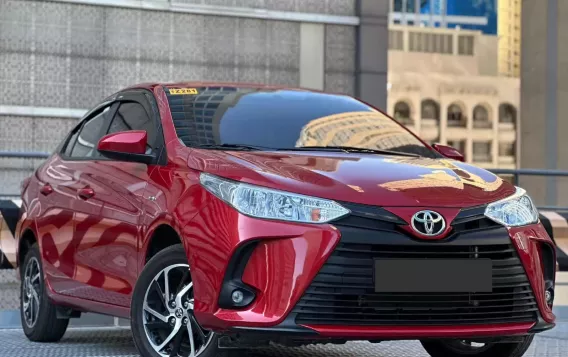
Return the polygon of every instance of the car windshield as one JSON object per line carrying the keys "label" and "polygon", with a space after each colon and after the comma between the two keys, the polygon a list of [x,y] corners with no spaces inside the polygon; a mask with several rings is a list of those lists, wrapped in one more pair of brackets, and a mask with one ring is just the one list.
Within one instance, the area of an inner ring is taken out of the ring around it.
{"label": "car windshield", "polygon": [[369,149],[377,152],[385,150],[384,154],[411,154],[433,158],[438,156],[413,135],[393,120],[369,106],[349,96],[320,93],[298,90],[221,87],[165,88],[178,138],[188,147],[202,147],[208,149],[220,149],[224,147],[235,149],[255,149],[296,150],[303,147],[319,147],[313,150],[323,150],[327,147],[358,149]]}

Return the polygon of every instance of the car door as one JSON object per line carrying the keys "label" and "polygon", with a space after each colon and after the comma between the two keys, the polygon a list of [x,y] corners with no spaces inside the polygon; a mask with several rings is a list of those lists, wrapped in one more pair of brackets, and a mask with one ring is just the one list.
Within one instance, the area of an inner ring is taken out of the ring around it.
{"label": "car door", "polygon": [[[75,210],[76,218],[75,234],[77,238],[77,246],[75,256],[77,263],[77,275],[87,285],[84,298],[124,306],[130,306],[131,294],[138,276],[138,252],[141,228],[144,212],[144,194],[150,172],[155,166],[142,163],[117,161],[101,158],[89,162],[80,178],[84,196],[78,198]],[[157,111],[153,110],[150,103],[151,97],[142,92],[126,92],[118,96],[118,109],[109,124],[105,134],[134,130],[145,130],[148,135],[147,154],[160,151],[164,145]],[[95,211],[90,210],[92,203],[99,208]]]}
{"label": "car door", "polygon": [[111,103],[107,103],[96,109],[75,127],[52,156],[37,171],[37,181],[39,193],[37,199],[39,203],[36,222],[39,242],[44,263],[44,269],[48,280],[53,290],[61,294],[73,295],[77,286],[75,282],[76,264],[74,257],[75,242],[74,237],[75,216],[74,209],[77,193],[80,188],[79,177],[82,171],[83,160],[86,152],[77,142],[78,138],[86,133],[96,133],[97,130],[102,129],[107,115],[111,113]]}

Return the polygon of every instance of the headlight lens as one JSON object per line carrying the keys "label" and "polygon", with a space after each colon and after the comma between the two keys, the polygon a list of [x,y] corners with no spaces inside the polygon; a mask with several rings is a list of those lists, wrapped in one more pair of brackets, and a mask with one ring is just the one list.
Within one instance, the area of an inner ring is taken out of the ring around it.
{"label": "headlight lens", "polygon": [[333,201],[269,189],[224,179],[205,173],[200,173],[200,179],[201,185],[215,196],[228,203],[240,212],[247,215],[259,218],[298,222],[311,223],[325,223],[349,214],[350,211]]}
{"label": "headlight lens", "polygon": [[538,222],[539,216],[538,211],[524,189],[517,187],[515,194],[502,200],[489,204],[486,209],[485,214],[487,217],[499,223],[509,227],[521,226],[531,224]]}

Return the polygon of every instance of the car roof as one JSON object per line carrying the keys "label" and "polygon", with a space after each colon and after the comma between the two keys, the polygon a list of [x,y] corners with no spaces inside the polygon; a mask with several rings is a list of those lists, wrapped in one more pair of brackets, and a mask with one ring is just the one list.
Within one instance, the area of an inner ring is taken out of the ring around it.
{"label": "car roof", "polygon": [[194,81],[184,81],[180,82],[156,82],[142,83],[131,86],[122,90],[135,89],[145,89],[152,90],[156,87],[161,86],[172,88],[187,87],[191,88],[196,87],[222,87],[245,88],[270,89],[276,89],[300,91],[305,91],[319,93],[323,93],[323,91],[298,87],[275,85],[270,85],[255,83],[220,82]]}

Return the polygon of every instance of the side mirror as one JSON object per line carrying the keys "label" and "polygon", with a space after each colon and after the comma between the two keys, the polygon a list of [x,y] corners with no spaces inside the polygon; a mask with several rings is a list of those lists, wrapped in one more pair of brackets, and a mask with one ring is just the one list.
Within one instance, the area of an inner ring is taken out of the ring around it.
{"label": "side mirror", "polygon": [[451,159],[458,161],[464,162],[466,160],[465,159],[462,153],[453,147],[439,144],[432,144],[433,148],[439,153],[445,157]]}
{"label": "side mirror", "polygon": [[107,136],[102,137],[98,143],[97,149],[105,157],[121,161],[146,163],[147,164],[151,164],[155,162],[155,156],[146,154],[147,140],[147,132],[142,130],[133,130],[131,131],[119,132],[106,135]]}

